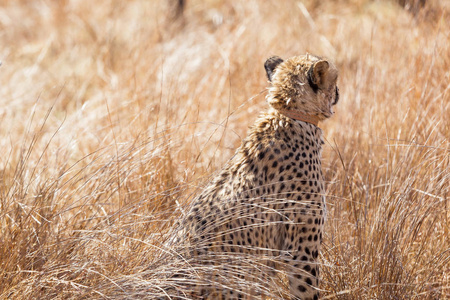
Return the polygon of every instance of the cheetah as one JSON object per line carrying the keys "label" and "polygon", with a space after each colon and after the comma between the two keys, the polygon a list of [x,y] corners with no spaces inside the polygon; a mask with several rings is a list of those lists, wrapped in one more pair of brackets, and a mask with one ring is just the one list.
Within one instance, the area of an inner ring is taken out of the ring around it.
{"label": "cheetah", "polygon": [[[252,298],[265,293],[261,290],[243,291],[231,283],[230,278],[270,281],[273,274],[283,274],[289,292],[279,294],[281,298],[300,299],[319,299],[319,267],[317,262],[322,238],[325,215],[325,193],[323,176],[321,170],[322,132],[317,123],[334,115],[332,107],[339,101],[339,91],[337,85],[338,70],[328,59],[308,54],[283,60],[279,57],[270,57],[264,65],[270,85],[266,99],[271,108],[257,119],[235,154],[221,171],[193,201],[191,207],[179,223],[177,243],[185,241],[183,256],[196,258],[202,264],[212,266],[222,259],[221,270],[228,269],[220,277],[223,283],[215,287],[205,285],[199,288],[198,299],[242,299],[248,296]],[[258,269],[262,274],[251,273]]]}

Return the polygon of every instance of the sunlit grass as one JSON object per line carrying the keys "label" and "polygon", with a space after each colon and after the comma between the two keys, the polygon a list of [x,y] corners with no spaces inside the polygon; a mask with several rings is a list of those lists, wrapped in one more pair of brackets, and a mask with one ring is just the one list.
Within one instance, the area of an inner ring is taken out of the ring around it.
{"label": "sunlit grass", "polygon": [[[322,297],[345,299],[444,299],[450,296],[449,188],[450,148],[450,48],[449,5],[429,0],[421,11],[408,11],[391,1],[284,1],[187,1],[183,16],[175,15],[166,1],[104,1],[6,1],[0,8],[0,102],[0,227],[0,299],[24,299],[137,298],[176,293],[190,284],[209,284],[207,273],[220,266],[207,267],[180,260],[175,251],[164,246],[174,220],[185,211],[186,205],[235,152],[248,128],[267,106],[264,99],[267,84],[262,63],[272,55],[287,57],[308,52],[331,58],[340,70],[339,87],[342,95],[334,117],[320,125],[326,137],[323,165],[327,188],[327,220],[320,262]],[[238,272],[226,282],[234,288],[259,290],[281,299],[285,294],[283,276],[268,283],[252,271],[269,271],[258,257],[239,258],[248,268],[239,269],[251,280],[244,281]],[[172,278],[178,271],[187,274],[182,280]]]}

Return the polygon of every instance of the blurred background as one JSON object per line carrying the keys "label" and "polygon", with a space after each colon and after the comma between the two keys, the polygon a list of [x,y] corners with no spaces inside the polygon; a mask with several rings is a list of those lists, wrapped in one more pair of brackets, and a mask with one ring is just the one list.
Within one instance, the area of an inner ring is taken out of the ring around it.
{"label": "blurred background", "polygon": [[0,5],[0,211],[0,299],[138,298],[158,291],[158,275],[142,280],[139,271],[157,257],[156,248],[180,210],[232,155],[259,114],[268,108],[265,97],[268,85],[263,65],[267,58],[276,54],[284,58],[309,53],[330,58],[340,70],[339,85],[341,97],[333,117],[320,125],[326,137],[323,166],[327,183],[328,215],[322,255],[322,296],[331,299],[442,299],[450,297],[449,189],[450,85],[450,2],[437,0],[237,1],[211,0],[101,0],[95,1],[67,0],[1,0]]}

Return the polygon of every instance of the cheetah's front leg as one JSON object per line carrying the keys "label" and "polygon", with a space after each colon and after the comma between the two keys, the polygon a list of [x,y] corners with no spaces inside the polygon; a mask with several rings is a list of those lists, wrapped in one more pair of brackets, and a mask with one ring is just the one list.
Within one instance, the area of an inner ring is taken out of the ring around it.
{"label": "cheetah's front leg", "polygon": [[289,238],[285,240],[285,249],[297,249],[287,253],[285,257],[285,270],[288,276],[290,293],[293,299],[300,299],[304,300],[309,299],[319,299],[319,292],[318,288],[319,284],[319,268],[317,260],[320,246],[320,242],[308,241],[309,235],[302,231],[293,241]]}
{"label": "cheetah's front leg", "polygon": [[287,261],[287,265],[286,269],[288,277],[289,283],[290,292],[293,300],[294,299],[310,300],[315,299],[313,300],[319,299],[319,293],[318,289],[319,279],[318,280],[319,273],[319,269],[317,264],[315,260],[310,262],[311,258],[303,254],[306,253],[300,253],[296,252],[298,253],[292,258],[297,258],[299,253],[301,256],[295,260],[291,260]]}

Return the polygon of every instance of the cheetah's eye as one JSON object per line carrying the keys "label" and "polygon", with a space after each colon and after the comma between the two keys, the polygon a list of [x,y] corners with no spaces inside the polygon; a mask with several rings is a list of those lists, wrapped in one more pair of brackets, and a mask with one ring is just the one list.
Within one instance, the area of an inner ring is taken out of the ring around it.
{"label": "cheetah's eye", "polygon": [[332,104],[332,105],[336,105],[339,100],[339,89],[336,85],[335,94],[335,99],[333,103]]}

